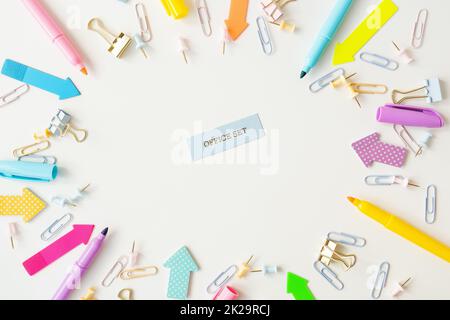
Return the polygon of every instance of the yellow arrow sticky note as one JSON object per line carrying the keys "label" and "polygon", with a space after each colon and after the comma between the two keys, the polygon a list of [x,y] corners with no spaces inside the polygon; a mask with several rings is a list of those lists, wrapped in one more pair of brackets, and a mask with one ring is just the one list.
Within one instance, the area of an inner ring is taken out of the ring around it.
{"label": "yellow arrow sticky note", "polygon": [[0,196],[0,215],[8,216],[12,215],[17,216],[22,216],[25,223],[31,220],[46,207],[46,203],[37,196],[30,190],[28,188],[24,188],[21,196]]}
{"label": "yellow arrow sticky note", "polygon": [[365,19],[351,34],[345,41],[336,45],[333,58],[333,65],[337,65],[354,61],[354,57],[381,28],[387,23],[398,10],[398,8],[392,0],[383,0]]}

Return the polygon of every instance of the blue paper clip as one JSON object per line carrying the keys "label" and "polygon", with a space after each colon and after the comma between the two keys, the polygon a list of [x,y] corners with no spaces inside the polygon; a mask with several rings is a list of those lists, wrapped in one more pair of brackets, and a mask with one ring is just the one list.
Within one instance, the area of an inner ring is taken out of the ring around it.
{"label": "blue paper clip", "polygon": [[388,70],[393,71],[397,70],[399,67],[399,63],[395,61],[380,55],[367,52],[362,52],[360,55],[360,59],[365,62],[374,65]]}
{"label": "blue paper clip", "polygon": [[343,68],[338,68],[323,76],[310,84],[309,89],[312,93],[316,93],[323,89],[338,79],[342,76],[344,76],[345,72]]}

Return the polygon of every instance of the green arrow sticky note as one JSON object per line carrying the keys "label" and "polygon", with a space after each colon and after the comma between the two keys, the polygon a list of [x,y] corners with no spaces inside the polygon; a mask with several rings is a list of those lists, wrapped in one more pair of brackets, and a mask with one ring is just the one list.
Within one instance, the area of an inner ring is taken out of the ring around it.
{"label": "green arrow sticky note", "polygon": [[287,274],[287,293],[292,294],[295,300],[315,300],[315,298],[308,286],[308,280],[305,279],[293,273],[289,272]]}

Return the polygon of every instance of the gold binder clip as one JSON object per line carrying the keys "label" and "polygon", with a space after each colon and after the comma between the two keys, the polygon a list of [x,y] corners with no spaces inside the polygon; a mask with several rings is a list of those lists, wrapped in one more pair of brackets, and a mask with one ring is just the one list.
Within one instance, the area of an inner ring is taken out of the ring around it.
{"label": "gold binder clip", "polygon": [[126,269],[120,273],[120,278],[123,280],[128,280],[146,277],[156,275],[158,272],[158,268],[155,266],[141,266],[134,268]]}
{"label": "gold binder clip", "polygon": [[42,140],[33,144],[18,148],[14,150],[13,149],[13,153],[14,157],[18,158],[38,153],[43,151],[49,149],[51,145],[50,141],[46,140]]}
{"label": "gold binder clip", "polygon": [[356,261],[356,256],[352,254],[350,255],[346,255],[338,251],[339,247],[337,243],[330,240],[326,240],[321,250],[319,260],[321,262],[327,266],[333,261],[335,262],[342,263],[346,268],[348,270],[355,265]]}
{"label": "gold binder clip", "polygon": [[120,59],[124,54],[131,44],[133,40],[128,36],[122,32],[116,36],[107,30],[105,26],[102,21],[98,18],[92,18],[88,23],[88,29],[96,32],[104,38],[110,46],[108,51],[116,57]]}

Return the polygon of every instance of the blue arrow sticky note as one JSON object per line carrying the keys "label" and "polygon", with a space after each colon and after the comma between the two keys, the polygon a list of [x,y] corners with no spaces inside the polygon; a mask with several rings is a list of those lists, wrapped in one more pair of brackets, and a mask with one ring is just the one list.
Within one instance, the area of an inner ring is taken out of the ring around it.
{"label": "blue arrow sticky note", "polygon": [[66,99],[80,95],[80,93],[70,78],[62,79],[52,75],[33,68],[12,60],[6,58],[1,71],[2,74],[22,82],[41,89],[59,96],[60,101]]}
{"label": "blue arrow sticky note", "polygon": [[184,300],[187,299],[188,292],[189,288],[190,278],[190,273],[195,272],[199,270],[198,266],[191,255],[187,247],[185,245],[180,249],[173,255],[164,263],[164,267],[171,269],[170,273],[169,280],[167,295],[168,298]]}

